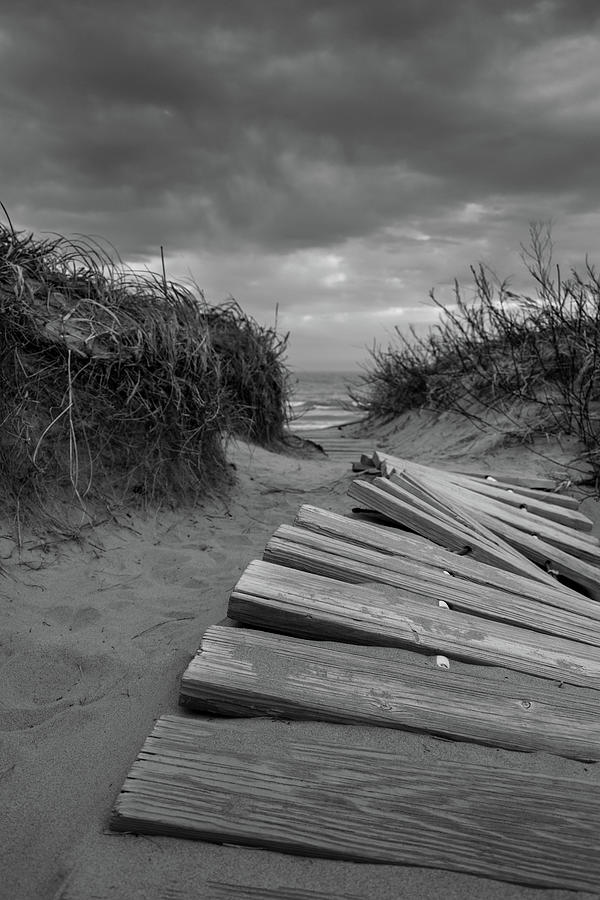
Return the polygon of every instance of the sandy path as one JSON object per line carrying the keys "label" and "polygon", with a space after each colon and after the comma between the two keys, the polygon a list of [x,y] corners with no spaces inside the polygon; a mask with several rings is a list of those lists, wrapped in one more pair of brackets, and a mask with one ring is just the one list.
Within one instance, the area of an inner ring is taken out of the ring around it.
{"label": "sandy path", "polygon": [[[177,712],[178,682],[206,627],[224,617],[229,592],[247,563],[260,554],[277,525],[291,522],[300,504],[310,503],[346,513],[353,505],[344,494],[352,474],[339,462],[277,455],[239,445],[231,450],[240,481],[228,504],[215,503],[187,512],[165,511],[144,519],[130,511],[121,513],[122,526],[104,524],[83,546],[61,545],[30,552],[27,568],[5,560],[10,575],[0,582],[2,613],[0,629],[0,784],[3,812],[0,828],[0,896],[13,900],[60,897],[66,899],[211,897],[213,881],[269,887],[298,886],[351,897],[409,898],[441,895],[447,900],[463,897],[573,899],[571,892],[531,890],[463,875],[406,867],[357,865],[169,839],[116,835],[106,830],[113,801],[135,756],[159,714]],[[599,779],[599,768],[543,754],[527,755],[376,729],[321,725],[275,723],[274,728],[302,729],[303,734],[338,731],[340,739],[396,749],[425,765],[428,758],[461,759]]]}

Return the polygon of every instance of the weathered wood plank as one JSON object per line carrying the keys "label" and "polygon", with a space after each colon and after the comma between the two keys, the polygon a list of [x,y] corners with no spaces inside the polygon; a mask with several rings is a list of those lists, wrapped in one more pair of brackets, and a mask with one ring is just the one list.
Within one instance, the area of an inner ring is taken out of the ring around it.
{"label": "weathered wood plank", "polygon": [[[448,481],[443,481],[436,476],[432,478],[418,473],[418,481],[428,485],[433,492],[441,493],[450,503],[452,498],[460,504],[460,508],[471,513],[477,519],[479,512],[484,512],[512,526],[538,537],[567,552],[592,564],[598,565],[600,561],[600,550],[597,537],[579,532],[558,522],[552,522],[526,510],[515,510],[510,508],[493,498],[488,498]],[[397,472],[388,476],[391,482],[406,490],[410,490],[409,486],[414,475],[407,479],[406,472]]]}
{"label": "weathered wood plank", "polygon": [[[440,469],[432,466],[427,466],[445,474],[465,478],[484,487],[507,492],[512,491],[541,502],[562,507],[567,509],[578,510],[580,503],[576,498],[569,494],[559,493],[559,488],[555,483],[545,479],[540,480],[544,487],[532,487],[514,482],[510,483],[508,477],[498,474],[494,476],[461,471]],[[404,458],[393,455],[384,450],[378,449],[373,452],[373,462],[381,467],[385,459],[393,466],[395,461],[404,462]],[[548,487],[549,482],[553,484],[553,488]]]}
{"label": "weathered wood plank", "polygon": [[558,486],[556,480],[547,477],[526,475],[516,472],[492,472],[492,473],[469,469],[466,471],[459,470],[459,473],[483,481],[487,481],[491,483],[504,485],[509,489],[525,489],[548,492],[549,494],[554,494]]}
{"label": "weathered wood plank", "polygon": [[[492,532],[500,538],[508,545],[521,553],[536,564],[565,576],[584,588],[595,601],[600,600],[600,568],[574,556],[558,547],[514,527],[480,509],[477,513],[477,520],[486,531]],[[459,517],[468,516],[469,511],[458,497],[448,492],[439,485],[435,485],[436,502],[449,504]],[[415,485],[415,503],[420,504],[422,492],[430,489],[422,484],[420,478],[412,475],[407,477],[407,491],[394,483],[388,490],[392,493],[399,490],[404,497],[412,489],[411,482]],[[376,479],[375,483],[379,485],[384,479]]]}
{"label": "weathered wood plank", "polygon": [[517,491],[521,494],[544,503],[562,507],[567,509],[578,510],[581,501],[569,494],[558,493],[557,490],[548,491],[507,483],[501,479],[479,478],[473,477],[482,484],[491,485],[496,489],[504,491]]}
{"label": "weathered wood plank", "polygon": [[302,528],[321,535],[339,538],[351,545],[372,549],[387,555],[444,570],[457,577],[485,586],[489,585],[520,596],[531,597],[542,602],[587,615],[590,601],[579,593],[565,587],[558,582],[542,584],[532,579],[472,559],[469,555],[459,556],[420,536],[402,532],[395,528],[377,526],[306,504],[300,508],[295,518],[295,524]]}
{"label": "weathered wood plank", "polygon": [[327,455],[351,457],[353,456],[357,459],[369,449],[372,443],[369,439],[351,438],[338,437],[324,429],[320,431],[307,432],[302,430],[296,432],[297,437],[307,440],[321,448]]}
{"label": "weathered wood plank", "polygon": [[[409,528],[413,519],[420,527],[420,534],[429,539],[450,539],[460,542],[456,548],[462,550],[466,542],[476,542],[483,551],[497,553],[499,549],[509,557],[513,557],[515,552],[508,548],[501,547],[501,543],[496,536],[489,536],[478,530],[479,525],[467,511],[458,512],[453,509],[449,511],[447,503],[434,494],[431,490],[411,483],[410,490],[393,482],[386,476],[367,481],[361,480],[353,482],[349,491],[350,496],[355,496],[355,490],[361,489],[365,484],[372,486],[401,502],[407,507],[405,511],[406,521],[399,523]],[[523,565],[528,568],[527,562],[523,560]]]}
{"label": "weathered wood plank", "polygon": [[480,664],[500,666],[546,678],[598,689],[600,682],[600,651],[595,647],[434,606],[430,608],[398,591],[384,593],[372,587],[344,584],[336,580],[254,560],[242,574],[229,599],[228,616],[249,626],[296,636],[382,646],[402,647],[428,654],[439,654]]}
{"label": "weathered wood plank", "polygon": [[499,535],[504,540],[535,563],[570,579],[576,584],[580,585],[596,601],[600,600],[600,569],[563,551],[557,547],[508,525],[495,518],[483,513],[480,516],[482,523]]}
{"label": "weathered wood plank", "polygon": [[547,574],[531,564],[526,558],[515,555],[511,548],[507,551],[482,537],[472,530],[465,527],[421,503],[405,491],[383,478],[378,478],[371,484],[358,480],[352,482],[348,490],[349,495],[395,521],[448,549],[461,552],[466,551],[475,559],[481,562],[544,582],[549,583],[552,579]]}
{"label": "weathered wood plank", "polygon": [[[491,532],[520,554],[538,566],[539,580],[551,581],[550,571],[564,576],[580,586],[595,600],[600,600],[600,569],[538,538],[521,531],[484,512],[478,511],[477,519],[486,534]],[[426,536],[435,538],[456,550],[466,534],[459,527],[455,529],[431,506],[434,516],[425,512],[426,506],[422,501],[420,491],[414,495],[386,479],[377,478],[372,486],[361,482],[353,482],[348,490],[351,496],[359,497],[392,519],[413,528]],[[535,577],[533,566],[531,570],[515,566],[515,557],[510,557],[496,551],[491,544],[482,544],[473,530],[471,540],[468,544],[473,557],[489,564]],[[451,504],[458,518],[470,515],[454,497],[448,497],[447,502]],[[439,489],[437,502],[442,506],[444,494]],[[389,495],[382,498],[381,493]]]}
{"label": "weathered wood plank", "polygon": [[[440,478],[445,484],[449,482],[516,508],[525,507],[531,512],[584,532],[590,531],[593,526],[593,521],[578,510],[579,503],[575,498],[509,486],[499,487],[497,482],[484,481],[455,472],[438,469],[431,466],[427,466],[389,454],[383,451],[375,451],[373,455],[375,464],[381,468],[400,473],[405,470],[426,471],[428,475]],[[549,498],[560,498],[559,505]]]}
{"label": "weathered wood plank", "polygon": [[400,589],[406,595],[434,606],[442,599],[453,609],[566,638],[600,647],[600,603],[581,597],[578,606],[586,612],[582,614],[482,585],[475,585],[441,570],[381,554],[309,532],[304,529],[282,525],[267,543],[263,557],[265,561],[354,584],[376,582]]}
{"label": "weathered wood plank", "polygon": [[341,743],[286,742],[267,754],[266,730],[259,749],[242,752],[231,749],[232,726],[167,715],[157,722],[130,772],[117,799],[111,821],[112,829],[240,844],[291,853],[349,860],[436,867],[544,887],[592,890],[600,883],[600,788],[584,779],[560,778],[473,765],[432,762],[426,767],[412,765],[395,753],[345,746]]}
{"label": "weathered wood plank", "polygon": [[554,686],[541,685],[524,690],[497,681],[456,673],[423,664],[378,658],[375,651],[362,647],[349,649],[347,645],[322,643],[243,629],[212,627],[205,633],[199,651],[182,676],[180,702],[192,709],[229,716],[267,716],[398,728],[522,751],[543,751],[580,760],[600,760],[600,722],[594,693],[586,699],[565,696]]}
{"label": "weathered wood plank", "polygon": [[[529,512],[544,517],[585,534],[590,532],[594,525],[593,520],[575,508],[567,508],[548,502],[547,497],[542,500],[538,497],[529,496],[511,489],[504,490],[486,482],[481,482],[471,479],[468,485],[469,490],[494,499],[509,506],[520,509],[524,508]],[[452,482],[458,483],[453,475]]]}
{"label": "weathered wood plank", "polygon": [[509,560],[520,567],[524,573],[537,579],[550,580],[546,573],[541,572],[523,556],[506,543],[494,532],[484,526],[480,516],[475,514],[463,504],[457,504],[453,495],[442,492],[436,484],[431,485],[413,475],[405,473],[402,477],[402,484],[387,478],[374,478],[373,485],[420,512],[422,516],[428,516],[449,528],[465,535],[485,549],[490,550],[504,560]]}

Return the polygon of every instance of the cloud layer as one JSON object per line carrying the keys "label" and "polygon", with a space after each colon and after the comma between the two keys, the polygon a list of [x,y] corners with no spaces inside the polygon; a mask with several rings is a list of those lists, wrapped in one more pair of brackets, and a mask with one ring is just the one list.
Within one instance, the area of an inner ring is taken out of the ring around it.
{"label": "cloud layer", "polygon": [[19,228],[102,234],[131,262],[154,264],[163,244],[173,278],[191,273],[212,301],[232,295],[260,321],[272,321],[277,303],[281,326],[292,330],[290,361],[297,367],[353,366],[374,338],[385,341],[393,327],[432,319],[426,296],[432,286],[442,292],[481,258],[506,275],[519,269],[518,250],[531,221],[553,220],[558,252],[568,265],[598,251],[600,127],[600,9],[594,0],[510,0],[390,3],[386,0],[251,0],[160,3],[23,0],[0,12],[1,198]]}

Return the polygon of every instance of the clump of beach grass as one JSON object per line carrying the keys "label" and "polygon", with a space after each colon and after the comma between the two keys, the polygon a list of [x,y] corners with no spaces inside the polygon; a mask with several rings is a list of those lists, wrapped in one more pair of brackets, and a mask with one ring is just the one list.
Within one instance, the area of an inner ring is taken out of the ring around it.
{"label": "clump of beach grass", "polygon": [[600,434],[598,412],[600,393],[600,277],[588,261],[582,274],[572,269],[566,278],[553,262],[553,248],[549,226],[531,225],[529,246],[522,248],[522,258],[535,287],[534,296],[513,293],[507,280],[501,280],[483,264],[471,268],[474,288],[474,299],[466,301],[460,284],[455,281],[453,302],[444,306],[431,291],[430,297],[440,310],[439,322],[421,337],[413,329],[407,337],[396,328],[397,342],[385,348],[375,346],[352,398],[370,419],[388,420],[414,408],[455,411],[485,421],[494,412],[496,422],[503,419],[507,436],[529,438],[536,433],[573,434],[582,442],[588,462],[600,475]]}
{"label": "clump of beach grass", "polygon": [[289,418],[290,374],[284,362],[288,335],[280,336],[276,328],[261,326],[243,311],[234,299],[204,313],[210,329],[213,348],[218,355],[221,375],[225,393],[224,400],[226,412],[231,422],[231,429],[240,436],[265,446],[276,447],[286,441]]}
{"label": "clump of beach grass", "polygon": [[234,302],[211,307],[201,294],[166,279],[165,274],[129,270],[91,238],[43,237],[15,231],[5,210],[9,226],[0,225],[0,476],[6,506],[19,524],[27,515],[61,531],[88,522],[95,501],[191,502],[209,492],[224,492],[232,476],[224,453],[227,439],[236,433],[268,445],[282,439],[287,421],[287,370],[284,363],[285,340],[272,329],[261,327]]}

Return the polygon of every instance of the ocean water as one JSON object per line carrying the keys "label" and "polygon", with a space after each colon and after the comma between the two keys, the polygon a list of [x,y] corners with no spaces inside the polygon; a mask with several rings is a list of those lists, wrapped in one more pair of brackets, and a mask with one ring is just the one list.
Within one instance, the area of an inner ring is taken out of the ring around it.
{"label": "ocean water", "polygon": [[363,418],[364,414],[348,396],[348,386],[357,386],[359,377],[356,372],[294,372],[291,381],[292,396],[291,401],[292,420],[289,427],[295,432],[300,432],[346,424]]}

